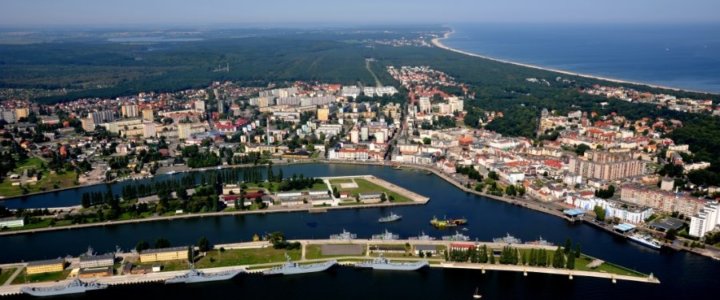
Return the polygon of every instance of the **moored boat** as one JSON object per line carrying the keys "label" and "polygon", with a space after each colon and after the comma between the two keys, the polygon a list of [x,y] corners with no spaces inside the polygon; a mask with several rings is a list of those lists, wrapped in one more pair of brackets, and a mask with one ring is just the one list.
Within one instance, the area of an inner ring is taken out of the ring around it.
{"label": "moored boat", "polygon": [[349,232],[343,229],[342,233],[330,235],[329,239],[334,240],[349,240],[356,239],[357,237],[357,235]]}
{"label": "moored boat", "polygon": [[437,238],[428,235],[423,232],[419,235],[420,236],[410,237],[409,240],[420,240],[429,241],[434,240]]}
{"label": "moored boat", "polygon": [[645,234],[635,233],[627,237],[629,238],[629,239],[645,246],[655,249],[661,249],[662,245],[660,242],[650,236]]}
{"label": "moored boat", "polygon": [[399,239],[399,235],[392,233],[386,230],[385,231],[385,232],[380,234],[372,235],[372,238],[370,239],[377,240],[397,240]]}
{"label": "moored boat", "polygon": [[428,260],[424,260],[413,262],[392,262],[385,258],[381,256],[372,260],[356,263],[354,267],[363,268],[368,268],[376,270],[382,270],[405,271],[415,271],[423,268],[429,266]]}
{"label": "moored boat", "polygon": [[287,262],[281,265],[264,271],[263,274],[266,275],[289,275],[302,274],[326,271],[337,264],[337,260],[333,260],[319,263],[307,264],[299,264],[290,260],[290,257],[286,255]]}
{"label": "moored boat", "polygon": [[108,285],[95,282],[84,282],[79,279],[75,279],[66,284],[46,287],[23,287],[21,290],[23,293],[38,297],[54,296],[84,293],[88,291],[106,289]]}
{"label": "moored boat", "polygon": [[391,212],[391,214],[387,216],[379,218],[378,221],[378,222],[383,223],[392,222],[400,220],[403,217],[401,216]]}
{"label": "moored boat", "polygon": [[494,238],[493,241],[495,243],[516,244],[521,244],[522,242],[521,240],[507,233],[505,237],[499,238]]}
{"label": "moored boat", "polygon": [[462,233],[457,232],[453,235],[448,236],[444,236],[443,235],[442,240],[449,241],[468,241],[470,240],[469,236],[461,234]]}
{"label": "moored boat", "polygon": [[205,273],[196,269],[192,269],[184,274],[176,276],[172,278],[165,280],[165,284],[180,283],[191,283],[210,282],[215,281],[228,280],[233,278],[239,274],[243,272],[243,270],[234,270],[212,273]]}

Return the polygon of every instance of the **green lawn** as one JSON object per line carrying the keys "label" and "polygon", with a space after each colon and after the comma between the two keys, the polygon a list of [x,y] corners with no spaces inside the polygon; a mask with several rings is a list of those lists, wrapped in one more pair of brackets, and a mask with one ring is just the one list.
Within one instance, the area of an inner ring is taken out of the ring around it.
{"label": "green lawn", "polygon": [[[33,184],[27,184],[23,186],[27,189],[26,193],[31,193],[54,190],[55,189],[76,186],[76,174],[74,171],[70,172],[64,172],[61,174],[52,173],[48,170],[42,171],[40,180]],[[0,185],[0,196],[7,197],[19,196],[24,194],[23,190],[19,185],[13,186],[10,179],[6,178]],[[45,163],[42,159],[34,157],[28,159],[23,163],[15,168],[14,173],[21,174],[27,169],[36,169],[39,173]]]}
{"label": "green lawn", "polygon": [[43,282],[56,281],[63,280],[67,278],[71,270],[65,270],[61,272],[46,273],[30,275],[26,275],[26,270],[23,270],[12,282],[12,284],[18,284],[38,282]]}
{"label": "green lawn", "polygon": [[283,262],[286,260],[285,253],[286,253],[294,260],[299,260],[301,256],[300,250],[293,250],[275,249],[271,247],[266,248],[244,249],[225,250],[227,251],[222,252],[218,250],[209,251],[206,256],[199,259],[194,265],[198,268],[206,268],[239,265],[246,265]]}
{"label": "green lawn", "polygon": [[3,268],[0,272],[0,285],[3,285],[17,269],[18,268]]}
{"label": "green lawn", "polygon": [[385,192],[388,196],[388,197],[392,196],[394,200],[391,202],[411,202],[412,200],[402,195],[395,192],[389,190],[383,187],[373,183],[365,179],[359,178],[354,178],[355,183],[357,184],[357,188],[348,188],[346,189],[341,187],[341,183],[348,183],[352,182],[352,179],[336,179],[330,180],[330,183],[340,191],[345,191],[350,192],[353,198],[358,194],[362,193],[381,192]]}
{"label": "green lawn", "polygon": [[[248,190],[256,189],[260,188],[269,190],[271,192],[277,192],[280,184],[276,182],[263,182],[258,184],[252,183],[246,183]],[[299,191],[305,191],[309,190],[311,191],[328,190],[327,185],[323,182],[315,183],[311,188],[298,190]]]}
{"label": "green lawn", "polygon": [[581,257],[576,259],[575,265],[577,270],[590,271],[594,271],[613,274],[633,276],[640,277],[646,277],[649,275],[633,270],[617,265],[611,263],[605,262],[598,267],[593,269],[586,266],[594,259],[584,255],[581,255]]}

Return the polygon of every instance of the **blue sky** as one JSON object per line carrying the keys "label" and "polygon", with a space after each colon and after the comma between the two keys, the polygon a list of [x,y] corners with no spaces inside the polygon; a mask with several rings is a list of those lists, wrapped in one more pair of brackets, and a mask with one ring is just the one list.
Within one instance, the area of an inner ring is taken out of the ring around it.
{"label": "blue sky", "polygon": [[0,26],[91,25],[156,24],[359,24],[426,23],[508,22],[513,23],[678,23],[717,22],[720,11],[720,0],[441,0],[357,0],[353,1],[337,0],[262,0],[258,1],[236,0],[204,0],[200,1],[178,0],[0,0]]}

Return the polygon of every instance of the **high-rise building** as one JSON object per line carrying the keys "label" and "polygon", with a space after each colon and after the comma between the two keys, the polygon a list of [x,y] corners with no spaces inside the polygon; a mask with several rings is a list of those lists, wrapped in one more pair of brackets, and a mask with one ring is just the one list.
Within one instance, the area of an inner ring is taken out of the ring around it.
{"label": "high-rise building", "polygon": [[109,110],[104,110],[102,111],[96,111],[89,114],[88,117],[92,118],[94,124],[99,124],[104,123],[111,122],[115,120],[115,114],[113,111]]}
{"label": "high-rise building", "polygon": [[704,237],[706,233],[714,230],[720,223],[720,209],[719,205],[717,201],[713,201],[713,202],[706,204],[699,213],[691,217],[690,227],[688,232],[690,236],[700,237]]}
{"label": "high-rise building", "polygon": [[122,106],[121,107],[121,113],[123,117],[128,118],[133,118],[138,117],[138,106],[134,104],[127,104]]}
{"label": "high-rise building", "polygon": [[613,180],[636,176],[644,175],[647,173],[646,166],[646,162],[633,159],[629,154],[623,153],[614,153],[603,151],[587,151],[584,156],[574,156],[569,159],[568,167],[570,172],[588,178],[606,180]]}
{"label": "high-rise building", "polygon": [[150,108],[146,108],[142,110],[142,120],[145,121],[151,121],[151,123],[154,119],[154,114],[152,109]]}
{"label": "high-rise building", "polygon": [[225,111],[225,102],[221,99],[218,98],[217,101],[217,109],[219,114],[223,114]]}
{"label": "high-rise building", "polygon": [[148,138],[152,138],[156,136],[156,126],[154,122],[144,122],[143,125],[144,125],[143,130],[143,137]]}
{"label": "high-rise building", "polygon": [[207,111],[206,110],[205,103],[203,100],[196,100],[194,103],[194,107],[196,111],[203,112]]}
{"label": "high-rise building", "polygon": [[329,115],[329,108],[325,107],[321,108],[320,107],[317,111],[317,117],[318,121],[328,121]]}
{"label": "high-rise building", "polygon": [[1,119],[8,123],[15,123],[16,121],[16,112],[12,110],[4,110],[0,109],[0,119]]}
{"label": "high-rise building", "polygon": [[82,118],[81,121],[81,125],[84,131],[85,130],[86,132],[90,132],[94,131],[95,127],[95,122],[94,124],[93,118],[89,117],[85,118]]}
{"label": "high-rise building", "polygon": [[28,118],[29,114],[29,108],[25,107],[15,108],[15,118],[18,119],[24,118]]}

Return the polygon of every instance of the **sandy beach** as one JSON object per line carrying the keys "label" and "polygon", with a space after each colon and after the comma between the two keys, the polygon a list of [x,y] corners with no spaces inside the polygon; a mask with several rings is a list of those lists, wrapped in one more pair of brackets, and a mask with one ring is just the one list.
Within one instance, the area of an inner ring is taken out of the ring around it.
{"label": "sandy beach", "polygon": [[452,48],[447,46],[442,43],[442,40],[448,39],[451,35],[455,33],[454,29],[451,30],[444,33],[444,36],[432,39],[432,43],[437,47],[446,50],[470,56],[518,66],[553,72],[568,75],[607,81],[616,83],[638,85],[647,86],[651,87],[676,91],[684,91],[709,94],[708,92],[690,90],[664,86],[645,83],[610,78],[561,70],[557,69],[522,63],[501,59],[486,56]]}

